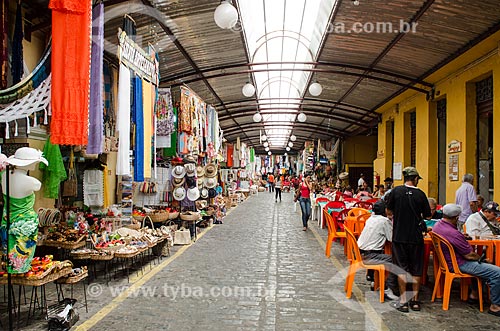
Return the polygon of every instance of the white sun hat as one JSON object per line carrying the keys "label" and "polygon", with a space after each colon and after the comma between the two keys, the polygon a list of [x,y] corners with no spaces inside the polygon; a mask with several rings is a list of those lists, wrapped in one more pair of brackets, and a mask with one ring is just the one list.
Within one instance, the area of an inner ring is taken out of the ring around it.
{"label": "white sun hat", "polygon": [[199,199],[200,195],[200,191],[197,186],[192,188],[188,189],[187,194],[188,199],[191,201],[195,201]]}
{"label": "white sun hat", "polygon": [[205,178],[204,183],[205,187],[210,188],[214,188],[216,187],[218,182],[216,177],[207,177],[209,178]]}
{"label": "white sun hat", "polygon": [[184,200],[184,199],[186,196],[186,191],[184,187],[176,187],[173,192],[173,196],[175,200],[180,201]]}
{"label": "white sun hat", "polygon": [[22,147],[17,149],[14,155],[9,157],[6,161],[8,163],[15,166],[27,166],[32,164],[41,162],[48,166],[48,162],[42,155],[44,154],[39,150],[28,147]]}
{"label": "white sun hat", "polygon": [[176,178],[183,178],[185,176],[186,172],[185,167],[181,165],[178,165],[174,167],[172,171],[172,176]]}

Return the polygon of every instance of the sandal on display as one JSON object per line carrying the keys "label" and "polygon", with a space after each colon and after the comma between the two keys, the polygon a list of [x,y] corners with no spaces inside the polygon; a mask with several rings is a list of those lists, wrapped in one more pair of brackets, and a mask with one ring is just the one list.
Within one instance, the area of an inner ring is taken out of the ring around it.
{"label": "sandal on display", "polygon": [[401,312],[408,313],[409,311],[409,307],[408,302],[403,304],[399,301],[392,301],[390,305],[397,310]]}
{"label": "sandal on display", "polygon": [[409,303],[409,308],[414,311],[420,311],[421,309],[421,302],[417,300],[410,300]]}

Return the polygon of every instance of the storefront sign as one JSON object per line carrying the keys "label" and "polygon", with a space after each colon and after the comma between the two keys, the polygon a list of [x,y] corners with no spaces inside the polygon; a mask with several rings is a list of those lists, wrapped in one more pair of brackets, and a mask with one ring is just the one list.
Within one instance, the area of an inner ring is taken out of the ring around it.
{"label": "storefront sign", "polygon": [[458,154],[454,154],[449,156],[449,180],[452,181],[458,181],[459,179],[459,169],[458,162],[459,156]]}
{"label": "storefront sign", "polygon": [[393,174],[394,180],[402,180],[402,163],[393,163]]}
{"label": "storefront sign", "polygon": [[119,30],[119,40],[118,57],[121,62],[144,78],[148,80],[153,84],[158,85],[158,79],[159,75],[158,71],[159,65],[154,54],[152,55],[147,53],[131,39],[127,36],[126,32]]}
{"label": "storefront sign", "polygon": [[456,140],[452,140],[448,145],[448,152],[449,154],[453,153],[457,153],[462,151],[462,142]]}

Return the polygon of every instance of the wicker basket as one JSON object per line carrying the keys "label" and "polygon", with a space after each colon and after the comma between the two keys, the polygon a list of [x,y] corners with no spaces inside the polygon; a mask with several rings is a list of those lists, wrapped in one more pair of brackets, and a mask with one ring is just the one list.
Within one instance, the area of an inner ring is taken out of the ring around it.
{"label": "wicker basket", "polygon": [[90,254],[90,258],[91,260],[104,261],[108,261],[113,259],[114,258],[114,254],[112,251],[111,254],[104,255],[96,254]]}
{"label": "wicker basket", "polygon": [[188,221],[195,221],[199,219],[200,218],[200,214],[196,212],[189,212],[185,213],[181,213],[180,216],[181,220]]}
{"label": "wicker basket", "polygon": [[135,215],[131,216],[137,221],[142,222],[144,220],[145,216],[142,216]]}
{"label": "wicker basket", "polygon": [[163,222],[169,219],[169,212],[167,211],[159,211],[161,212],[148,213],[147,217],[148,216],[149,216],[153,222],[157,223],[158,222]]}
{"label": "wicker basket", "polygon": [[12,281],[13,285],[36,286],[40,286],[48,283],[65,276],[71,273],[72,271],[72,267],[66,267],[57,272],[50,274],[49,274],[44,277],[40,279],[31,277],[28,278],[24,277],[15,277]]}
{"label": "wicker basket", "polygon": [[70,277],[62,277],[56,280],[55,282],[58,284],[74,284],[79,282],[84,279],[88,277],[88,272],[86,269],[85,271],[81,273],[78,275]]}
{"label": "wicker basket", "polygon": [[85,242],[86,235],[82,235],[77,241],[72,242],[68,242],[64,241],[65,242],[50,240],[43,240],[43,246],[54,247],[71,250],[80,248],[85,246],[86,244],[86,240]]}
{"label": "wicker basket", "polygon": [[134,252],[128,253],[116,253],[115,256],[117,258],[132,258],[140,254],[142,251],[139,250]]}

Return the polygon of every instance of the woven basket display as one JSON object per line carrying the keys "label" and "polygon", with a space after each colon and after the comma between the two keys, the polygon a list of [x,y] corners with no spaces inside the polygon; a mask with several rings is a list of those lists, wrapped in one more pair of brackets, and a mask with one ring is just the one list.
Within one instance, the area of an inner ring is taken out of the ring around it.
{"label": "woven basket display", "polygon": [[151,213],[147,213],[149,214],[147,216],[151,218],[152,221],[156,223],[165,221],[169,219],[169,212],[164,210],[155,212]]}
{"label": "woven basket display", "polygon": [[176,212],[170,212],[168,218],[169,219],[171,220],[176,219],[179,217],[179,213],[178,211]]}
{"label": "woven basket display", "polygon": [[185,213],[181,213],[180,216],[181,220],[188,221],[195,221],[199,219],[200,218],[200,214],[196,212],[183,212]]}

